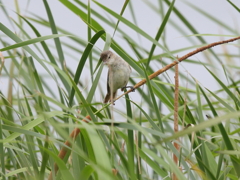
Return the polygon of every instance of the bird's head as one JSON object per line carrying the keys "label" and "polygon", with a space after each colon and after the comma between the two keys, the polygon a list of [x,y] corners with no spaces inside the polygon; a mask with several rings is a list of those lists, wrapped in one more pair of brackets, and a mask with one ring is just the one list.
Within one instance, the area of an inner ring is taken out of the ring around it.
{"label": "bird's head", "polygon": [[117,56],[112,52],[108,50],[103,52],[102,52],[100,57],[104,64],[109,65],[113,64],[115,60],[115,56]]}

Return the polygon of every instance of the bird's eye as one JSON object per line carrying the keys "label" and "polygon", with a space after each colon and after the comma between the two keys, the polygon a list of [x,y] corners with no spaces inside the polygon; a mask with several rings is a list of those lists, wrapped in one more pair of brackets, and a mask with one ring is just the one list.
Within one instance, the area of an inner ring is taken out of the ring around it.
{"label": "bird's eye", "polygon": [[107,58],[110,59],[110,56]]}

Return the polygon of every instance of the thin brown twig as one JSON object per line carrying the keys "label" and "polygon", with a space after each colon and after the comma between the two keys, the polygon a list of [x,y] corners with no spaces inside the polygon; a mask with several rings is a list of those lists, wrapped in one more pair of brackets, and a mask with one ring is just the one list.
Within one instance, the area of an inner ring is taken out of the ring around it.
{"label": "thin brown twig", "polygon": [[[64,159],[65,156],[69,150],[68,148],[64,146],[65,147],[62,147],[58,155],[58,156],[60,159]],[[75,140],[76,138],[80,132],[80,128],[76,128],[71,132],[70,137],[71,140]],[[83,122],[87,123],[92,120],[91,119],[91,118],[89,115],[87,116],[83,119],[82,120]],[[59,169],[57,164],[55,162],[54,164],[54,170],[55,174],[57,173],[58,169]],[[65,143],[66,146],[70,147],[72,146],[71,142],[67,140]],[[54,171],[51,171],[49,175],[48,180],[52,180],[53,176],[52,172]]]}
{"label": "thin brown twig", "polygon": [[[174,100],[174,131],[175,133],[178,132],[178,107],[179,91],[179,77],[178,64],[176,64],[175,69],[175,90],[174,95],[175,93]],[[180,148],[180,147],[178,142],[176,141],[179,141],[178,137],[174,143],[173,143],[175,148],[176,148],[178,152]],[[178,161],[179,161],[177,156],[174,153],[173,156],[173,160],[178,167]],[[174,180],[178,180],[178,179],[175,173],[173,173],[173,175],[172,179]]]}
{"label": "thin brown twig", "polygon": [[[152,74],[148,76],[149,81],[150,80],[154,78],[164,72],[171,68],[180,62],[198,53],[211,48],[215,46],[231,42],[235,41],[239,39],[240,39],[240,36],[238,36],[238,37],[227,40],[217,42],[213,43],[210,44],[197,49],[179,58],[175,61],[170,64],[169,64],[161,69],[160,69]],[[143,80],[134,85],[134,89],[131,89],[127,91],[115,99],[113,100],[115,101],[119,99],[123,96],[133,91],[133,90],[138,88],[146,83],[146,79],[143,79]]]}

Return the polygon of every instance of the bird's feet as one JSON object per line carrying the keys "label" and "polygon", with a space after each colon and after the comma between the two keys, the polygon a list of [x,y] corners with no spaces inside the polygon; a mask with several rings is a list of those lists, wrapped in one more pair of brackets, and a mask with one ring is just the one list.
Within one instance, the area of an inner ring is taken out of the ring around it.
{"label": "bird's feet", "polygon": [[115,105],[115,101],[111,101],[111,104],[114,105]]}
{"label": "bird's feet", "polygon": [[124,88],[123,86],[121,90],[123,91],[124,89],[131,88],[131,91],[134,92],[135,92],[135,90],[134,86],[125,86]]}

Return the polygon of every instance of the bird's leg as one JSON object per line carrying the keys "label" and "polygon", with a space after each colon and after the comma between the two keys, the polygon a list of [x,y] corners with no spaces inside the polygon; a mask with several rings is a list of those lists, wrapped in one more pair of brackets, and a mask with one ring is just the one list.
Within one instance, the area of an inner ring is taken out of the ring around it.
{"label": "bird's leg", "polygon": [[126,86],[124,87],[121,88],[122,92],[124,89],[131,88],[131,91],[134,92],[135,90],[134,86]]}
{"label": "bird's leg", "polygon": [[111,102],[112,105],[115,105],[115,101],[113,99]]}

